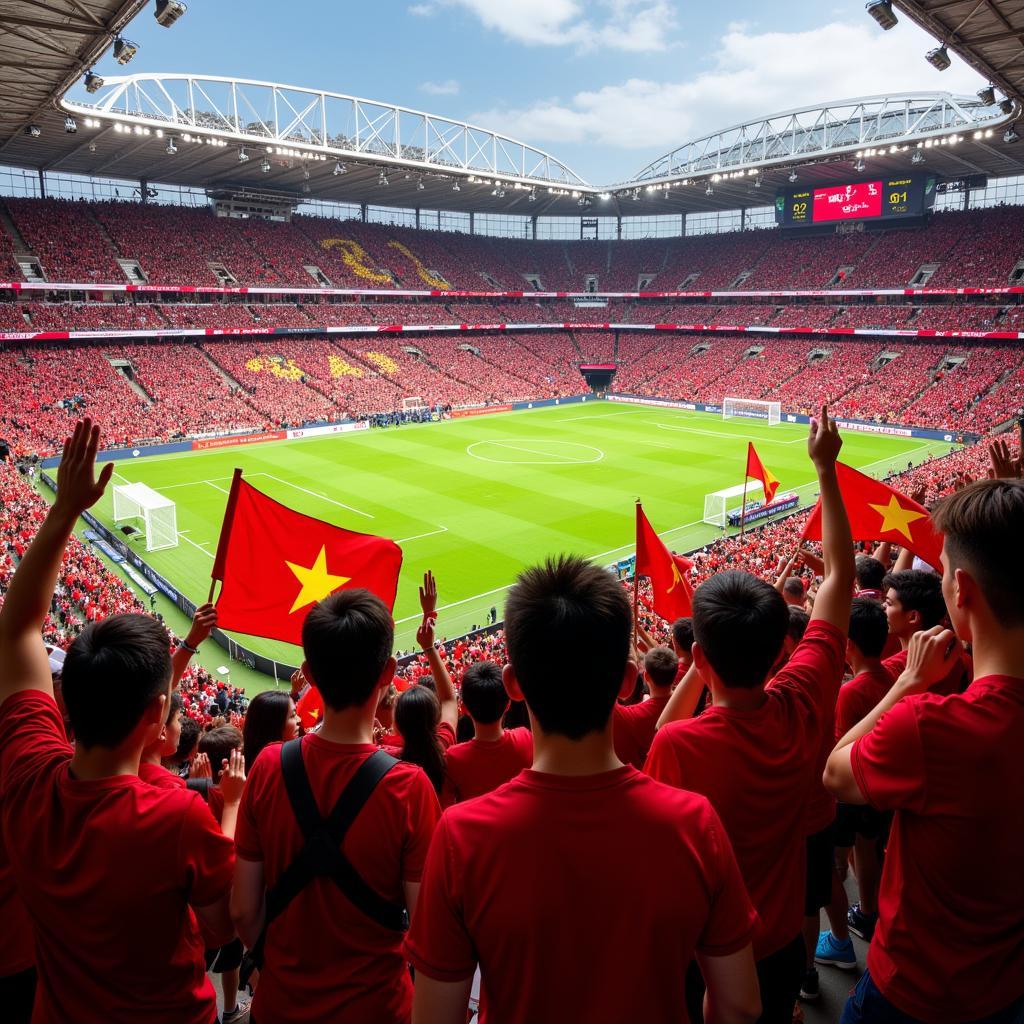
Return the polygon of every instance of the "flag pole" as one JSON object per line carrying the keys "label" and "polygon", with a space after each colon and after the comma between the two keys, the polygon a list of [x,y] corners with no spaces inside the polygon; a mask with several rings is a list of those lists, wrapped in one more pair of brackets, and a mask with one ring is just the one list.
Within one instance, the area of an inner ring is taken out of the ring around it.
{"label": "flag pole", "polygon": [[[635,549],[634,560],[633,599],[633,617],[632,646],[634,653],[637,649],[638,619],[638,598],[639,584],[638,561],[638,551]],[[641,505],[639,497],[636,501],[637,518],[638,522],[641,512]],[[639,536],[639,530],[637,530],[637,539]]]}
{"label": "flag pole", "polygon": [[745,532],[745,513],[747,498],[748,477],[745,475],[743,482],[742,502],[740,522],[741,529],[740,534],[740,538],[743,539]]}
{"label": "flag pole", "polygon": [[242,469],[235,467],[233,474],[213,567],[211,571],[211,585],[208,598],[209,603],[213,602],[217,582],[223,580],[224,566],[227,556],[227,548],[237,502],[239,488],[242,478]]}

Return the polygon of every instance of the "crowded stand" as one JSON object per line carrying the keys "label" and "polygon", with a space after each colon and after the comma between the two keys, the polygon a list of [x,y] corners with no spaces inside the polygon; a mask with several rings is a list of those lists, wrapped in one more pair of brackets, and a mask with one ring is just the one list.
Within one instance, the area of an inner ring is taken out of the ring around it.
{"label": "crowded stand", "polygon": [[911,306],[884,304],[857,304],[842,308],[830,324],[835,328],[869,329],[876,328],[905,328],[916,310]]}
{"label": "crowded stand", "polygon": [[901,338],[899,345],[887,346],[883,342],[878,355],[872,362],[870,373],[866,380],[842,396],[836,409],[846,416],[870,420],[875,419],[901,422],[901,412],[932,382],[934,372],[949,349],[944,345],[906,342]]}

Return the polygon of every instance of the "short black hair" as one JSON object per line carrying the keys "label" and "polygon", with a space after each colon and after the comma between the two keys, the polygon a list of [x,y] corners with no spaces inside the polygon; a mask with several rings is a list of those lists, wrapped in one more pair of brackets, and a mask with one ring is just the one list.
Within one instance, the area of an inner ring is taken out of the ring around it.
{"label": "short black hair", "polygon": [[182,763],[188,759],[196,749],[201,732],[199,724],[195,719],[185,716],[181,722],[181,731],[177,750],[171,760],[176,763]]}
{"label": "short black hair", "polygon": [[654,686],[663,687],[671,686],[674,682],[679,669],[679,662],[675,653],[667,647],[655,647],[645,653],[643,666],[645,674]]}
{"label": "short black hair", "polygon": [[802,600],[806,599],[806,588],[803,579],[791,576],[786,579],[783,585],[784,593]]}
{"label": "short black hair", "polygon": [[148,615],[121,614],[88,624],[70,646],[65,659],[62,676],[63,699],[77,742],[84,747],[116,747],[126,739],[138,725],[152,699],[169,691],[172,670],[169,635],[161,623]]}
{"label": "short black hair", "polygon": [[480,661],[469,666],[463,676],[461,691],[463,704],[473,720],[482,724],[492,724],[500,720],[510,702],[504,686],[500,667],[492,661]]}
{"label": "short black hair", "polygon": [[810,615],[802,607],[791,605],[788,608],[788,619],[787,636],[797,644],[802,640],[810,621]]}
{"label": "short black hair", "polygon": [[855,597],[852,603],[848,635],[850,641],[865,657],[876,658],[881,655],[886,645],[888,634],[888,626],[885,611],[881,604],[873,599],[862,597]]}
{"label": "short black hair", "polygon": [[1021,528],[1024,521],[1024,481],[1000,479],[977,481],[941,501],[933,512],[934,526],[945,534],[946,555],[951,570],[962,567],[975,578],[994,616],[1002,627],[1010,628],[1024,624],[1024,599],[1021,594],[1021,580],[1024,575],[1024,547],[1021,543]]}
{"label": "short black hair", "polygon": [[302,628],[303,650],[314,681],[328,707],[339,710],[364,704],[371,697],[392,652],[394,636],[394,624],[390,613],[379,597],[364,589],[344,589],[320,601],[309,611]]}
{"label": "short black hair", "polygon": [[855,560],[855,568],[857,585],[860,590],[881,590],[886,573],[885,567],[881,561],[867,554],[858,554]]}
{"label": "short black hair", "polygon": [[921,615],[921,630],[929,629],[943,622],[947,612],[941,589],[941,578],[935,573],[922,570],[906,570],[900,572],[890,573],[885,576],[882,583],[883,592],[894,590],[905,612],[916,611]]}
{"label": "short black hair", "polygon": [[671,629],[673,639],[679,651],[689,654],[693,645],[694,639],[694,633],[692,619],[691,617],[682,617],[673,622]]}
{"label": "short black hair", "polygon": [[244,748],[244,739],[242,733],[237,727],[230,725],[220,725],[206,732],[200,737],[198,747],[199,752],[207,754],[209,758],[213,780],[215,784],[219,781],[222,770],[222,762],[227,759],[232,751]]}
{"label": "short black hair", "polygon": [[695,639],[717,675],[727,687],[752,688],[762,685],[778,659],[789,624],[789,613],[786,603],[776,589],[764,581],[745,572],[733,570],[714,575],[696,590],[693,600],[693,616]]}
{"label": "short black hair", "polygon": [[[632,610],[624,589],[608,571],[576,556],[563,555],[522,572],[509,592],[505,607],[505,631],[508,657],[526,701],[542,730],[575,740],[606,727],[623,682],[632,633]],[[556,656],[560,650],[570,656],[564,659]]]}
{"label": "short black hair", "polygon": [[168,704],[168,708],[165,720],[165,724],[170,724],[176,715],[179,714],[182,708],[182,701],[178,691],[172,691]]}

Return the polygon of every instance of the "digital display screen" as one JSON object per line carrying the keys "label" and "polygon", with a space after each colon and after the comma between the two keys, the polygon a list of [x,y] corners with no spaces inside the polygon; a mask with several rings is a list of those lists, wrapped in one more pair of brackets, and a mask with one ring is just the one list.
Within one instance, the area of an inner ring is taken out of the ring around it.
{"label": "digital display screen", "polygon": [[776,221],[783,226],[821,225],[845,221],[878,220],[921,216],[934,202],[935,178],[909,175],[831,186],[795,188],[776,197]]}

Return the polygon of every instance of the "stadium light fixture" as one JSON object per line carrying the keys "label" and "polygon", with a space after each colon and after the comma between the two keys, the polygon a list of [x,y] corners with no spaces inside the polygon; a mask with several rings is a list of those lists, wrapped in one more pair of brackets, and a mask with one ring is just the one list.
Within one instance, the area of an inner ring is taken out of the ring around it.
{"label": "stadium light fixture", "polygon": [[333,176],[338,176],[346,173],[347,169],[343,162],[337,161],[332,172]]}
{"label": "stadium light fixture", "polygon": [[125,65],[129,63],[137,53],[139,45],[129,40],[119,36],[115,39],[113,51],[113,55],[115,60],[118,64]]}
{"label": "stadium light fixture", "polygon": [[1007,144],[1012,144],[1018,141],[1020,137],[1015,128],[1011,126],[1004,134],[1003,138],[1003,142]]}
{"label": "stadium light fixture", "polygon": [[105,80],[100,76],[89,70],[84,77],[84,85],[87,92],[91,94],[97,92],[104,84]]}
{"label": "stadium light fixture", "polygon": [[41,127],[37,124],[33,123],[25,127],[25,134],[33,138],[38,138],[41,134]]}
{"label": "stadium light fixture", "polygon": [[982,104],[986,106],[992,106],[995,102],[995,91],[993,85],[988,85],[988,86],[978,91],[977,95]]}
{"label": "stadium light fixture", "polygon": [[262,173],[269,173],[271,169],[271,163],[268,158],[264,157],[261,162],[260,167]]}
{"label": "stadium light fixture", "polygon": [[798,175],[796,171],[792,170],[788,176],[788,180],[791,184],[796,182],[798,179]]}
{"label": "stadium light fixture", "polygon": [[77,132],[77,123],[74,118],[69,115],[65,117],[64,124],[65,132],[69,134],[73,134]]}
{"label": "stadium light fixture", "polygon": [[889,30],[895,27],[898,23],[898,18],[892,8],[891,0],[872,0],[866,4],[866,10],[883,30]]}
{"label": "stadium light fixture", "polygon": [[164,27],[169,27],[187,12],[187,5],[179,0],[157,0],[154,12],[154,16],[158,24]]}
{"label": "stadium light fixture", "polygon": [[912,164],[919,165],[923,163],[925,159],[924,154],[920,150],[916,150],[913,155],[911,159]]}
{"label": "stadium light fixture", "polygon": [[934,48],[926,53],[926,59],[937,71],[944,71],[950,67],[951,62],[946,45],[943,44],[938,47]]}
{"label": "stadium light fixture", "polygon": [[250,158],[247,152],[245,147],[240,147],[238,154],[238,162],[243,163],[249,161]]}

